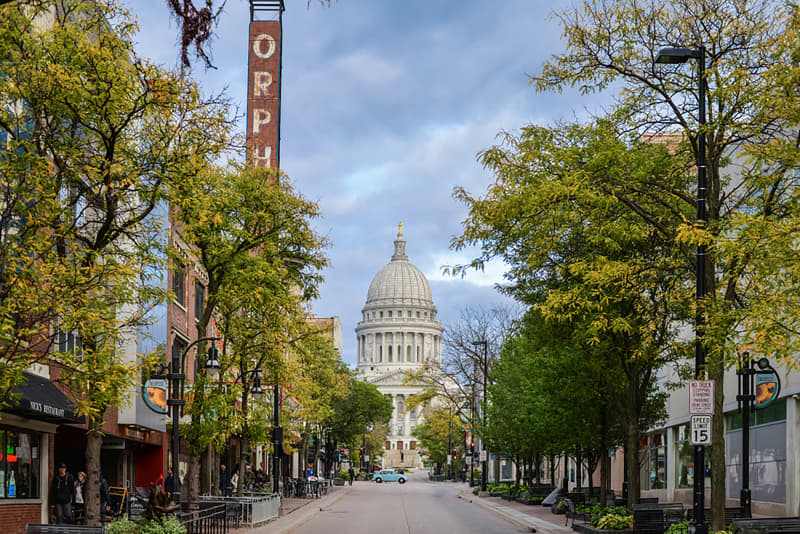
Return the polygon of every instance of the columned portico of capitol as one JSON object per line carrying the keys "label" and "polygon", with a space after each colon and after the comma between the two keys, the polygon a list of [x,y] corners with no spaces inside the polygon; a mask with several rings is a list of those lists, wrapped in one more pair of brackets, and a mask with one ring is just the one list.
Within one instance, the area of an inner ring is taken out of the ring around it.
{"label": "columned portico of capitol", "polygon": [[442,327],[436,316],[437,310],[434,304],[429,284],[422,272],[409,261],[401,224],[394,245],[394,252],[389,263],[377,273],[370,284],[366,302],[362,310],[362,317],[355,330],[358,342],[358,371],[361,379],[376,385],[380,392],[391,397],[394,408],[383,453],[383,467],[423,467],[412,431],[423,421],[423,411],[421,406],[407,411],[406,401],[411,395],[421,392],[421,387],[404,383],[406,371],[419,369],[426,365],[441,365],[441,341]]}

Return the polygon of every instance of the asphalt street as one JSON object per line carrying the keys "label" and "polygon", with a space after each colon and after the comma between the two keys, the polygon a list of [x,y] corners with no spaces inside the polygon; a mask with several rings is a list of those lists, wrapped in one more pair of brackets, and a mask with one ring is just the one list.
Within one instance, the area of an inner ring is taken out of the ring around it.
{"label": "asphalt street", "polygon": [[406,484],[393,483],[355,482],[352,487],[336,488],[342,496],[327,503],[322,507],[310,505],[311,510],[302,519],[284,529],[277,522],[264,528],[264,532],[289,532],[295,534],[397,534],[454,533],[460,534],[509,533],[530,532],[507,521],[492,511],[458,498],[458,494],[465,489],[465,485],[440,482],[428,482],[426,472],[412,474]]}

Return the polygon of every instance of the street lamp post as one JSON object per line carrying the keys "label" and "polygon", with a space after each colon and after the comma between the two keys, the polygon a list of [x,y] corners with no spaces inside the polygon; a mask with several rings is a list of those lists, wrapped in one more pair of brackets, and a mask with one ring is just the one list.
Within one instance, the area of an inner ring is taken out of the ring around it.
{"label": "street lamp post", "polygon": [[[179,424],[182,408],[187,403],[183,397],[183,386],[186,376],[184,370],[186,356],[191,348],[201,342],[208,341],[220,341],[220,337],[204,337],[196,340],[187,346],[179,357],[174,351],[171,362],[168,366],[161,365],[157,366],[154,375],[161,376],[168,370],[166,377],[170,384],[171,394],[167,400],[167,405],[171,407],[172,413],[172,444],[171,459],[174,476],[179,479]],[[208,351],[207,358],[204,367],[213,379],[221,367],[218,359],[218,349],[212,344]],[[180,503],[181,485],[175,484],[176,490],[173,494],[174,501]]]}
{"label": "street lamp post", "polygon": [[282,451],[282,429],[279,420],[279,411],[280,407],[279,400],[280,391],[278,383],[273,386],[273,427],[272,432],[273,454],[273,493],[277,495],[280,491],[279,481],[280,477],[280,455]]}
{"label": "street lamp post", "polygon": [[[483,345],[484,351],[482,364],[483,368],[482,377],[483,386],[481,415],[484,429],[486,425],[486,412],[487,390],[488,360],[488,344],[486,340],[472,342],[473,346]],[[481,461],[481,491],[487,491],[487,467],[488,453],[485,452],[485,447],[484,440],[481,438],[481,452],[486,459]]]}
{"label": "street lamp post", "polygon": [[[699,128],[697,148],[697,208],[696,223],[698,227],[704,227],[706,222],[706,193],[707,189],[705,133],[706,119],[705,96],[705,47],[701,45],[698,49],[684,48],[664,48],[659,51],[655,61],[662,64],[681,64],[691,59],[696,59],[698,63],[699,106],[698,113],[698,122]],[[706,245],[701,241],[696,250],[696,313],[695,322],[696,328],[695,351],[695,378],[703,379],[705,363],[705,348],[703,344],[705,321],[702,308],[702,302],[706,293]],[[694,520],[692,527],[693,534],[707,534],[708,530],[704,516],[705,486],[705,453],[703,445],[694,445],[694,459],[693,502]]]}

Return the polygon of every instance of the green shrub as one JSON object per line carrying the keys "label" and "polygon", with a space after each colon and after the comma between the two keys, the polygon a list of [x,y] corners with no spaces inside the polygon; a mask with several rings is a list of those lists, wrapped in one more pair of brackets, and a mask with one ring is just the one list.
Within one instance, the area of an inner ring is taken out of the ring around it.
{"label": "green shrub", "polygon": [[186,529],[173,517],[163,517],[159,519],[155,519],[145,522],[132,522],[126,519],[123,519],[110,523],[107,528],[107,534],[186,534]]}
{"label": "green shrub", "polygon": [[665,534],[688,534],[689,528],[689,521],[683,521],[681,522],[672,524],[666,530]]}
{"label": "green shrub", "polygon": [[129,521],[128,519],[122,519],[109,523],[107,527],[107,534],[136,534],[138,530],[139,526],[137,523]]}
{"label": "green shrub", "polygon": [[632,514],[627,507],[621,506],[607,506],[603,507],[599,505],[594,506],[590,507],[589,512],[591,515],[590,524],[596,528],[600,528],[599,523],[602,518],[607,515],[612,515],[627,516]]}
{"label": "green shrub", "polygon": [[633,528],[633,515],[606,514],[598,522],[597,528],[604,530],[623,530]]}
{"label": "green shrub", "polygon": [[139,534],[186,534],[186,529],[175,517],[163,517],[160,519],[154,519],[144,524]]}
{"label": "green shrub", "polygon": [[475,486],[472,490],[472,493],[475,495],[479,494],[480,488],[479,486]]}

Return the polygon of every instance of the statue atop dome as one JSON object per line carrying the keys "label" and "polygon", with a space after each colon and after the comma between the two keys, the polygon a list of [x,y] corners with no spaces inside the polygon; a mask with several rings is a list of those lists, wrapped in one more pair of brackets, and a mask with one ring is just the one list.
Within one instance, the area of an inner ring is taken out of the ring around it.
{"label": "statue atop dome", "polygon": [[395,250],[394,254],[392,257],[392,261],[409,261],[405,251],[406,242],[402,234],[402,221],[399,225],[397,237],[395,241],[394,240]]}

